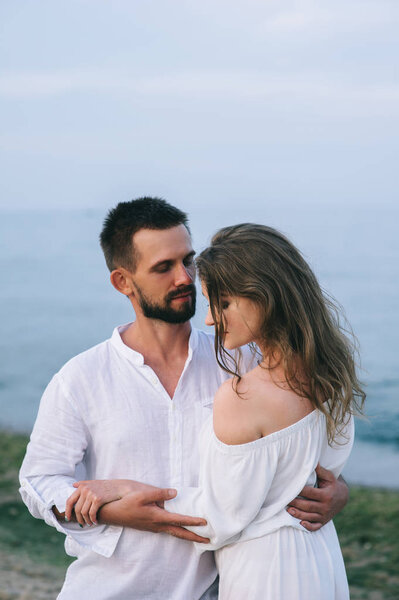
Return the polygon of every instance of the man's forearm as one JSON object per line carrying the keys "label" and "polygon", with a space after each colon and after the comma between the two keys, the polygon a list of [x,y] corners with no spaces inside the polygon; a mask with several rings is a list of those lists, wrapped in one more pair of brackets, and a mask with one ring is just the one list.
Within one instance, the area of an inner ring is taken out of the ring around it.
{"label": "man's forearm", "polygon": [[[165,488],[159,488],[130,480],[120,480],[125,487],[122,489],[131,491],[117,500],[109,501],[96,510],[96,517],[95,522],[104,525],[129,528],[157,533],[167,533],[179,538],[196,542],[208,542],[209,540],[184,528],[188,526],[199,526],[206,525],[206,521],[200,518],[176,514],[166,511],[163,507],[165,501],[173,498],[176,494],[176,490]],[[53,507],[53,511],[59,520],[63,520],[65,515]],[[72,513],[80,523],[81,514],[77,508],[77,514]],[[100,483],[92,481],[84,484]],[[81,521],[83,527],[85,522]],[[88,488],[93,487],[88,484]]]}

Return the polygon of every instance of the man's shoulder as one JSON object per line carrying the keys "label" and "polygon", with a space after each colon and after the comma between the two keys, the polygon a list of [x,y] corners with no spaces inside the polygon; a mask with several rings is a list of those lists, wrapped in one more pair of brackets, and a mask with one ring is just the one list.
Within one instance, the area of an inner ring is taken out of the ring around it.
{"label": "man's shoulder", "polygon": [[[240,347],[240,350],[227,351],[226,354],[231,356],[239,362],[240,357],[244,368],[243,367],[244,372],[257,365],[254,353],[248,345]],[[211,351],[215,355],[215,334],[198,329],[192,329],[195,331],[199,341],[198,346],[200,350],[206,350],[207,352]]]}
{"label": "man's shoulder", "polygon": [[211,361],[216,363],[215,352],[215,338],[214,334],[198,329],[193,328],[194,340],[194,350],[197,361],[201,357],[207,361]]}
{"label": "man's shoulder", "polygon": [[206,345],[209,346],[209,345],[213,347],[215,337],[213,333],[204,331],[204,330],[196,328],[192,328],[193,333],[197,336],[197,340],[201,343]]}
{"label": "man's shoulder", "polygon": [[58,373],[61,377],[66,378],[73,376],[78,372],[83,372],[92,373],[96,371],[104,365],[104,363],[109,362],[111,351],[111,340],[108,339],[76,355],[66,362]]}

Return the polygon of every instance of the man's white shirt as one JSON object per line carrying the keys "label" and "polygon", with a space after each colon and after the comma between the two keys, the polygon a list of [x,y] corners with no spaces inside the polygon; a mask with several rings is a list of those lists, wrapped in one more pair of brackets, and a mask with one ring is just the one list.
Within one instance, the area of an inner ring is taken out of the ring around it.
{"label": "man's white shirt", "polygon": [[43,519],[67,535],[65,545],[67,553],[78,558],[69,568],[59,599],[70,600],[84,596],[89,600],[133,599],[170,600],[198,600],[216,578],[213,553],[197,554],[192,543],[168,535],[104,525],[80,528],[74,523],[58,523],[52,511],[53,506],[63,513],[66,500],[74,490],[72,483],[80,479],[131,479],[161,487],[197,486],[199,469],[198,438],[201,427],[211,410],[215,392],[228,375],[219,368],[215,360],[213,336],[194,329],[191,333],[187,360],[172,401],[154,371],[144,363],[143,356],[125,345],[119,335],[128,325],[115,329],[111,338],[70,360],[51,381],[45,391],[20,474],[22,498],[33,516]]}

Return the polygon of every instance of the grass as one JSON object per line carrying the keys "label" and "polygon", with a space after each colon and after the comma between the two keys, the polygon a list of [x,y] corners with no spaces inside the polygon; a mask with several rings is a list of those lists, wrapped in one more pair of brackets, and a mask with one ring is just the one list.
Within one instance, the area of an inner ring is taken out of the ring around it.
{"label": "grass", "polygon": [[[399,593],[399,492],[394,491],[353,486],[349,503],[343,512],[334,519],[338,533],[345,561],[351,592],[351,600],[398,600]],[[0,549],[9,553],[28,555],[34,562],[66,568],[72,559],[65,555],[62,535],[39,520],[32,518],[20,499],[18,492],[18,471],[24,455],[28,437],[1,431],[0,436]]]}
{"label": "grass", "polygon": [[41,521],[32,517],[23,503],[18,492],[19,485],[18,480],[18,471],[23,458],[28,440],[27,436],[5,432],[0,432],[0,548],[10,553],[26,554],[36,563],[67,567],[73,560],[65,554],[64,545],[64,536]]}
{"label": "grass", "polygon": [[345,561],[352,599],[397,600],[399,596],[399,493],[395,491],[360,487],[353,487],[351,491],[350,501],[344,511],[334,519]]}

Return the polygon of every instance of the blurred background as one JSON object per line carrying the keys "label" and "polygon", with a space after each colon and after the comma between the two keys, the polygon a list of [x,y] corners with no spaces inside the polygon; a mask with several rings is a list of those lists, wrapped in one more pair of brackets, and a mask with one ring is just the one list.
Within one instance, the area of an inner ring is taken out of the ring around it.
{"label": "blurred background", "polygon": [[[0,399],[0,429],[30,433],[42,393],[51,376],[72,356],[110,336],[115,326],[134,319],[129,303],[112,288],[97,239],[107,210],[117,203],[144,195],[159,195],[189,213],[195,248],[200,251],[218,227],[248,220],[276,226],[293,240],[313,267],[323,287],[341,303],[360,343],[361,377],[367,385],[367,421],[357,421],[357,442],[345,475],[350,483],[399,489],[399,363],[397,343],[399,328],[398,144],[399,122],[398,50],[399,4],[394,0],[328,0],[324,2],[277,0],[164,1],[106,0],[19,1],[3,0],[0,5],[0,272],[1,276]],[[195,324],[203,329],[204,307],[200,299]]]}

